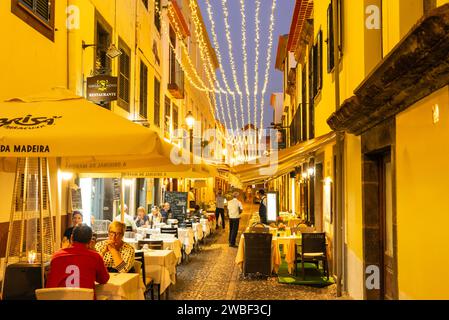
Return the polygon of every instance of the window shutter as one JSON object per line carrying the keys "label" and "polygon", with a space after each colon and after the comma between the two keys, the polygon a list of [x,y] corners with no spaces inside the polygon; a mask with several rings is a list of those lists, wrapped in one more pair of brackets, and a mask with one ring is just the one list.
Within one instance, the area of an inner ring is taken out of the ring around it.
{"label": "window shutter", "polygon": [[46,21],[49,21],[50,19],[50,2],[47,0],[37,0],[35,1],[36,7],[36,13],[42,18]]}

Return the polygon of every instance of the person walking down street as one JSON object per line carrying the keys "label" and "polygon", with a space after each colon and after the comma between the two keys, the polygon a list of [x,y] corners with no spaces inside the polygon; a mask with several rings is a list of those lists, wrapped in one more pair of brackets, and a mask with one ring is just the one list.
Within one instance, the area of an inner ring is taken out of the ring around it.
{"label": "person walking down street", "polygon": [[216,208],[215,212],[216,222],[216,229],[220,228],[219,227],[218,221],[219,223],[219,218],[221,215],[222,228],[224,231],[225,227],[225,212],[224,205],[225,207],[226,198],[224,197],[221,189],[219,189],[216,198]]}
{"label": "person walking down street", "polygon": [[263,189],[259,191],[260,197],[260,203],[259,210],[260,222],[264,224],[268,224],[267,221],[267,202],[265,192]]}
{"label": "person walking down street", "polygon": [[228,202],[228,209],[230,229],[229,236],[229,246],[232,247],[237,247],[235,243],[236,243],[237,233],[238,235],[240,216],[243,211],[243,208],[242,203],[236,198],[240,195],[236,191],[233,195],[233,199],[232,200]]}

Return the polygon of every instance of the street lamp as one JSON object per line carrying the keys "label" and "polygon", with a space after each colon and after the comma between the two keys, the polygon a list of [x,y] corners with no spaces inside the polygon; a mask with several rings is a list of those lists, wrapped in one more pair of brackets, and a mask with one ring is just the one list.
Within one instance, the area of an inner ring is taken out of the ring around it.
{"label": "street lamp", "polygon": [[185,121],[189,130],[190,136],[190,152],[193,153],[193,129],[195,121],[195,119],[191,111],[190,110],[186,116]]}

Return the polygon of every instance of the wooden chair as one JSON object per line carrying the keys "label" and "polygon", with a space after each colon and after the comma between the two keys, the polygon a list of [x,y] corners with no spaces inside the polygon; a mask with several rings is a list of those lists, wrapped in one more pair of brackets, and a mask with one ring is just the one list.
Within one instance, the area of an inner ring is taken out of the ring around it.
{"label": "wooden chair", "polygon": [[302,271],[302,278],[305,279],[305,272],[304,263],[307,262],[315,263],[318,267],[321,260],[323,263],[323,268],[326,275],[327,279],[329,279],[329,273],[327,257],[326,238],[325,233],[302,233],[301,246],[301,252],[296,251],[296,257],[295,261],[296,273],[297,275],[297,264],[299,259],[301,261]]}
{"label": "wooden chair", "polygon": [[160,230],[161,234],[174,234],[177,239],[178,237],[178,229],[176,228],[161,228]]}
{"label": "wooden chair", "polygon": [[272,235],[271,233],[244,233],[244,253],[243,274],[245,275],[249,273],[259,273],[263,275],[270,276],[271,274],[271,257]]}
{"label": "wooden chair", "polygon": [[36,289],[35,292],[37,300],[94,300],[94,289],[78,288],[72,288],[60,287],[58,288],[50,288]]}
{"label": "wooden chair", "polygon": [[154,300],[154,283],[152,278],[147,276],[146,274],[145,265],[144,252],[142,251],[136,251],[135,254],[135,270],[136,274],[138,271],[136,268],[136,262],[140,263],[140,269],[138,265],[137,266],[140,270],[140,272],[145,288],[144,296],[146,297],[146,295],[150,290],[151,300]]}
{"label": "wooden chair", "polygon": [[138,249],[141,250],[146,244],[148,247],[148,249],[157,250],[162,250],[163,248],[163,240],[151,240],[145,239],[147,240],[138,240]]}

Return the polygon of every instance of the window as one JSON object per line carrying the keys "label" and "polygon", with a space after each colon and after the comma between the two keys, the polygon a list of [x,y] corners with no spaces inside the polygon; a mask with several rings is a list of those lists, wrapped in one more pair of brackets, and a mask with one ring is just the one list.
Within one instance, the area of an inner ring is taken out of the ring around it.
{"label": "window", "polygon": [[119,49],[122,53],[119,58],[119,75],[118,82],[119,90],[118,105],[127,111],[131,110],[130,109],[130,54],[130,50],[123,41],[119,40]]}
{"label": "window", "polygon": [[140,116],[146,119],[147,117],[148,85],[148,68],[143,61],[141,61],[140,72],[140,95],[139,112]]}
{"label": "window", "polygon": [[307,136],[307,69],[306,65],[304,65],[302,71],[302,101],[301,108],[302,112],[301,121],[302,134],[301,139],[302,141],[306,141],[308,139]]}
{"label": "window", "polygon": [[315,51],[315,46],[312,46],[309,53],[309,98],[308,111],[309,109],[308,116],[309,116],[308,127],[309,129],[308,136],[309,140],[314,138],[314,106],[315,88],[316,88],[314,79],[316,78],[315,76],[315,72],[314,63],[315,59],[314,55]]}
{"label": "window", "polygon": [[148,0],[142,0],[143,3],[146,9],[148,9]]}
{"label": "window", "polygon": [[343,0],[332,0],[332,1],[328,8],[327,15],[327,23],[328,27],[327,32],[328,39],[326,40],[327,44],[327,72],[330,73],[332,72],[335,66],[334,45],[335,45],[334,32],[335,25],[333,19],[334,21],[333,14],[333,4],[336,3],[337,7],[338,22],[339,32],[339,44],[338,44],[340,55],[342,55],[343,45],[343,13],[342,15]]}
{"label": "window", "polygon": [[155,0],[154,3],[155,7],[154,14],[154,21],[156,28],[160,34],[161,28],[160,16],[161,10],[161,0]]}
{"label": "window", "polygon": [[160,127],[160,82],[155,76],[154,81],[154,124],[159,127]]}
{"label": "window", "polygon": [[95,74],[101,74],[110,75],[112,70],[111,69],[111,59],[107,55],[107,51],[111,43],[111,37],[112,29],[98,13],[96,15],[96,37],[95,41],[96,45],[95,56]]}
{"label": "window", "polygon": [[179,128],[178,119],[178,108],[177,106],[173,104],[173,129],[176,134],[176,137],[180,136],[178,135],[180,134],[176,133]]}
{"label": "window", "polygon": [[54,31],[55,21],[54,16],[55,0],[11,0],[11,12],[17,16],[33,28],[49,39],[49,40],[54,41]]}
{"label": "window", "polygon": [[171,114],[170,109],[171,107],[171,103],[170,99],[166,96],[165,96],[164,115],[164,137],[168,139],[170,139],[170,126]]}

